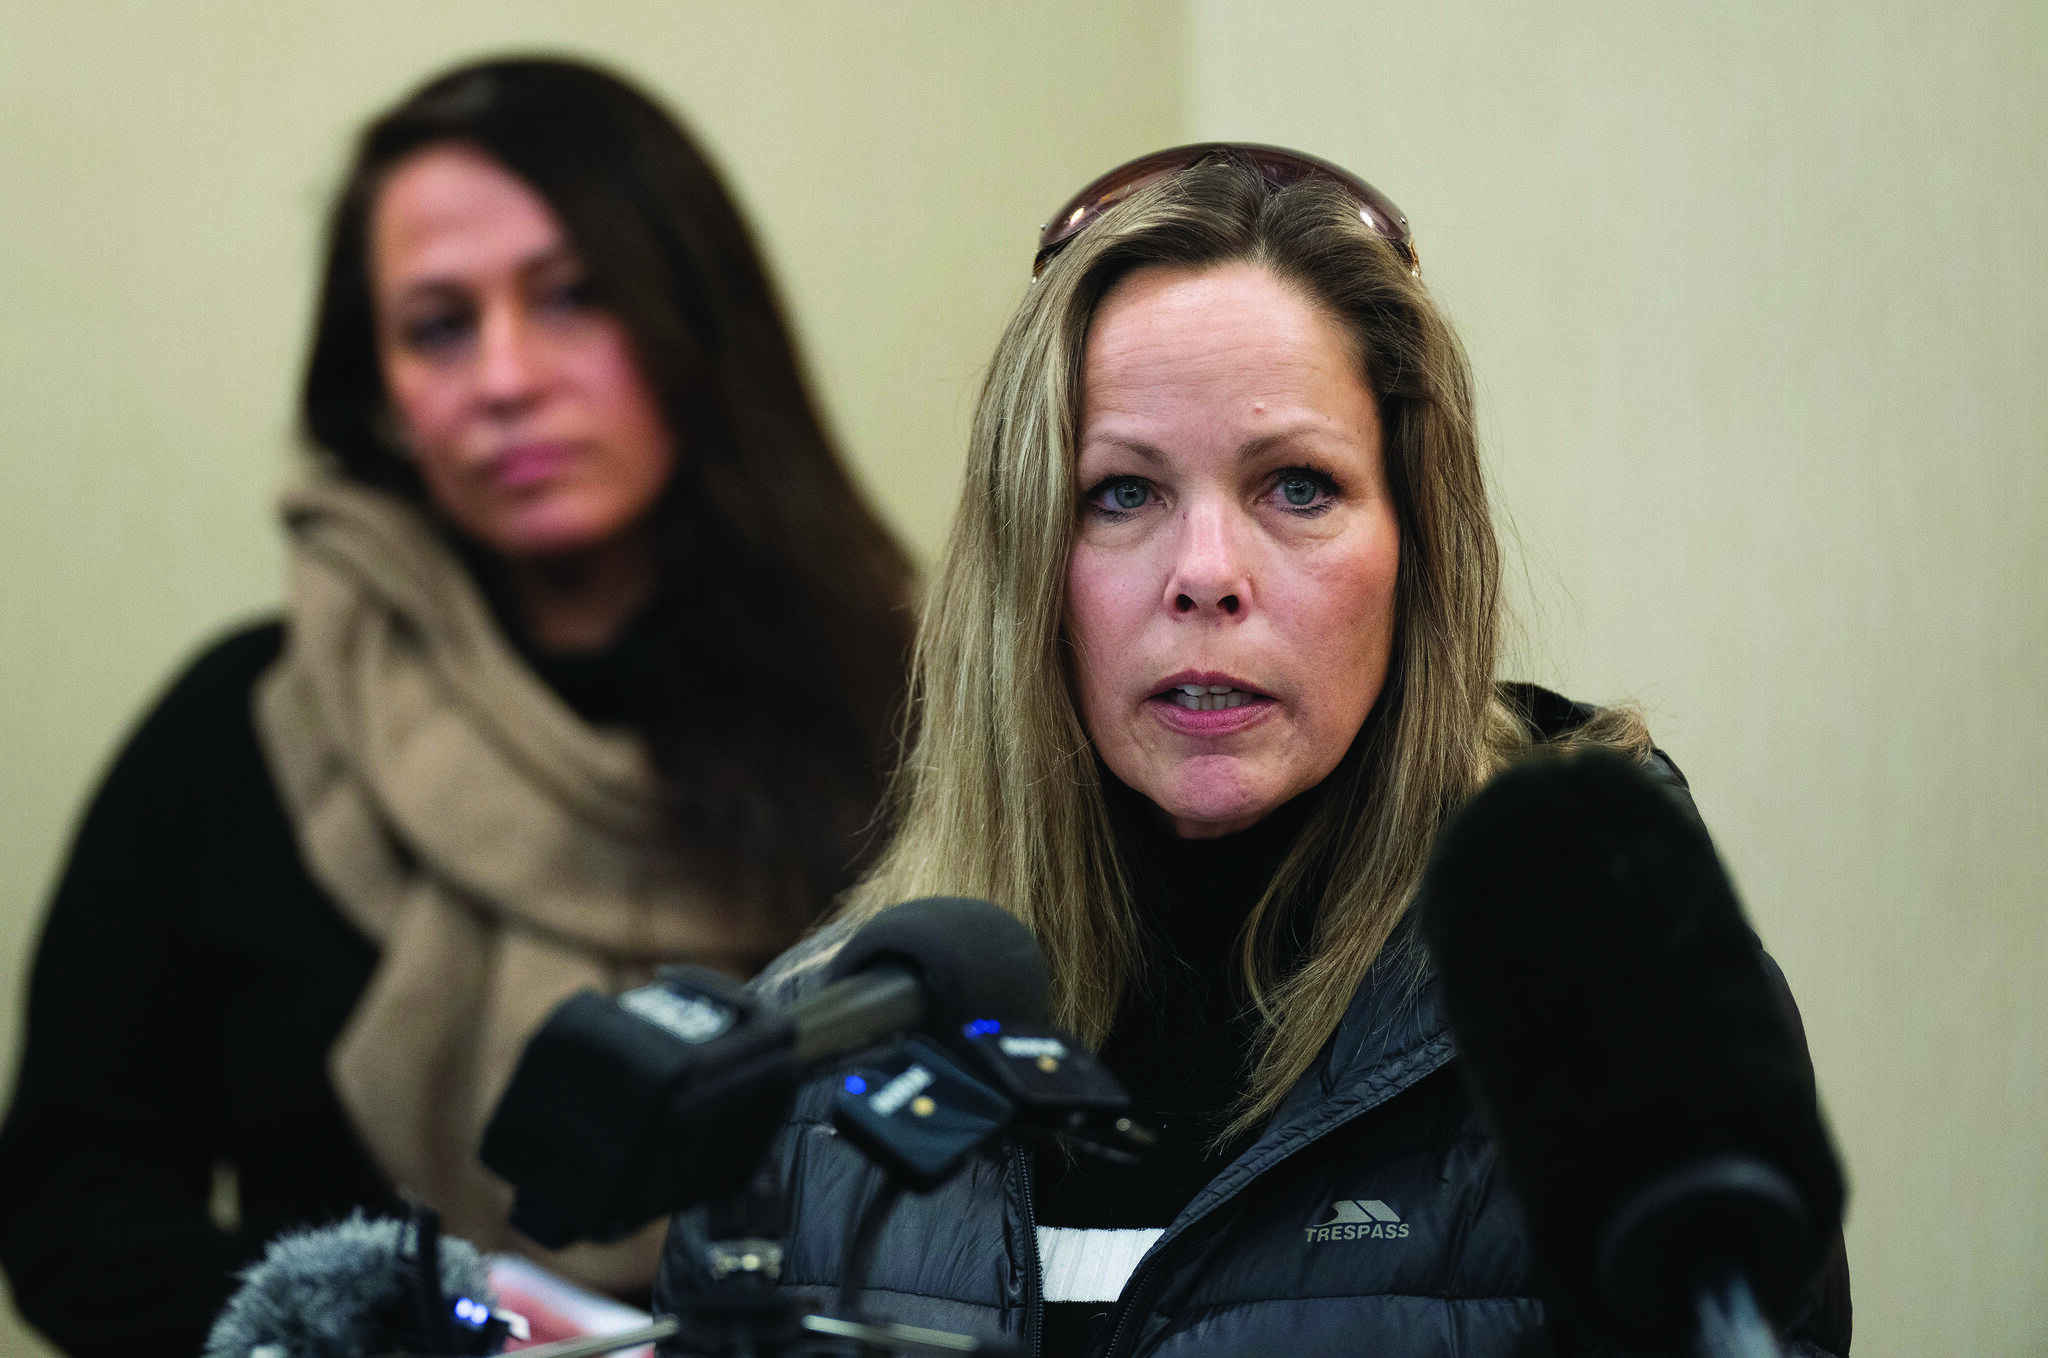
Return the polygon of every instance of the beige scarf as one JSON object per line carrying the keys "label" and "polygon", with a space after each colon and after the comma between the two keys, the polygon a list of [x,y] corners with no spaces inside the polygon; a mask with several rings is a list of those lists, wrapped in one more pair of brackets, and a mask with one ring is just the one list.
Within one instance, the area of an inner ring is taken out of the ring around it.
{"label": "beige scarf", "polygon": [[506,1224],[511,1191],[477,1161],[481,1132],[526,1040],[559,1000],[586,986],[613,993],[645,979],[659,962],[692,961],[744,975],[783,943],[769,924],[712,898],[665,847],[656,779],[633,735],[587,727],[508,648],[472,579],[422,515],[401,499],[359,486],[329,481],[287,496],[282,507],[293,545],[287,651],[255,689],[256,726],[310,873],[382,952],[379,967],[328,1059],[332,1083],[364,1142],[392,1180],[442,1211],[448,1230],[486,1249],[518,1249],[587,1284],[620,1292],[651,1280],[662,1226],[617,1245],[545,1253]]}

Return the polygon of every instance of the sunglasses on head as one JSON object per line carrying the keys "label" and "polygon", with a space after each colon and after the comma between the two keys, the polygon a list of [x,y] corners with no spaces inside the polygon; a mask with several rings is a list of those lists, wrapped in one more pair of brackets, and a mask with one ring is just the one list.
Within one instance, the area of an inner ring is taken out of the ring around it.
{"label": "sunglasses on head", "polygon": [[1419,275],[1419,258],[1407,219],[1394,203],[1370,184],[1333,163],[1302,153],[1274,146],[1244,143],[1200,143],[1168,149],[1142,156],[1101,175],[1072,197],[1042,228],[1032,273],[1035,279],[1054,255],[1108,210],[1141,189],[1193,167],[1212,157],[1230,157],[1257,167],[1269,190],[1276,191],[1311,178],[1336,184],[1356,205],[1361,221],[1398,249],[1414,274]]}

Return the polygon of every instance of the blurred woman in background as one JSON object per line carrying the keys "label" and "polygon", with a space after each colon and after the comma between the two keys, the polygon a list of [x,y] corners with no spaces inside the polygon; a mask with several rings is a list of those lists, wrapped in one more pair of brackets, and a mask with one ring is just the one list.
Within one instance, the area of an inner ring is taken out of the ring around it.
{"label": "blurred woman in background", "polygon": [[[910,567],[829,446],[757,250],[714,170],[666,112],[614,76],[569,61],[513,60],[465,66],[432,82],[367,128],[333,210],[302,412],[324,475],[284,501],[293,558],[288,616],[232,635],[198,659],[140,726],[90,806],[56,895],[35,966],[22,1071],[0,1149],[0,1249],[21,1313],[71,1353],[196,1351],[238,1267],[280,1229],[419,1196],[483,1248],[519,1248],[504,1219],[510,1193],[475,1163],[479,1132],[526,1036],[557,1001],[582,986],[619,990],[673,960],[750,974],[797,936],[854,872],[870,829],[900,698]],[[624,1295],[649,1284],[658,1233],[550,1258],[564,1273]]]}

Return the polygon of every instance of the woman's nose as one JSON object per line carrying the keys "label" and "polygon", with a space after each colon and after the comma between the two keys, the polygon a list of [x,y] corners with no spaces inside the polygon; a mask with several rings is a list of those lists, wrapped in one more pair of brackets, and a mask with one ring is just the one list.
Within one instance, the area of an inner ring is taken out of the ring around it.
{"label": "woman's nose", "polygon": [[517,306],[501,304],[487,307],[482,320],[478,353],[477,388],[480,399],[495,411],[509,412],[530,403],[543,385],[545,363],[539,349],[542,338]]}
{"label": "woman's nose", "polygon": [[1194,616],[1239,616],[1251,601],[1250,582],[1237,524],[1227,506],[1193,504],[1183,510],[1176,555],[1166,586],[1166,604],[1175,614]]}

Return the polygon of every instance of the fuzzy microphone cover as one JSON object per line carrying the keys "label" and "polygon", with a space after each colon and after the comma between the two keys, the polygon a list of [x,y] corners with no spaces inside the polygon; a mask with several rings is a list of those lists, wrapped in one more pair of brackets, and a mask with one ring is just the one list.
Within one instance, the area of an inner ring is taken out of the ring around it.
{"label": "fuzzy microphone cover", "polygon": [[1845,1190],[1818,1108],[1813,1074],[1787,993],[1769,970],[1703,827],[1690,808],[1617,753],[1536,754],[1483,788],[1448,825],[1432,854],[1418,906],[1461,1060],[1496,1133],[1505,1170],[1525,1212],[1537,1260],[1572,1307],[1612,1320],[1593,1261],[1617,1208],[1659,1177],[1720,1157],[1750,1157],[1779,1172],[1803,1200],[1812,1236],[1778,1277],[1755,1280],[1765,1306],[1783,1308],[1816,1274],[1841,1218]]}
{"label": "fuzzy microphone cover", "polygon": [[[394,1219],[367,1219],[359,1212],[333,1225],[282,1234],[268,1245],[264,1258],[241,1273],[242,1285],[215,1322],[203,1358],[250,1358],[251,1351],[275,1345],[283,1358],[370,1358],[393,1348],[387,1318],[401,1298],[399,1239],[403,1223]],[[467,1297],[488,1307],[495,1304],[485,1260],[469,1242],[444,1235],[439,1240],[440,1284],[446,1298]]]}

